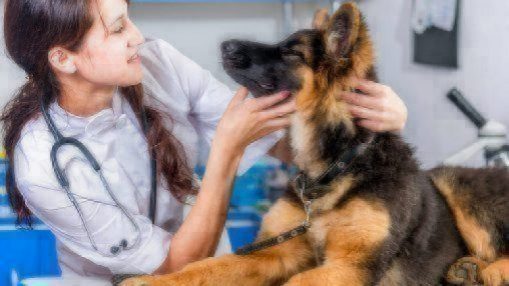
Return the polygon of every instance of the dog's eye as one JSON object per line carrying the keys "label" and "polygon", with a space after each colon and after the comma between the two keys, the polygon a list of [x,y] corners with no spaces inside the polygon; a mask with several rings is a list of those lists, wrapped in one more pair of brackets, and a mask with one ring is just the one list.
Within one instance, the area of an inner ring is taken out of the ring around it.
{"label": "dog's eye", "polygon": [[284,59],[291,61],[302,61],[304,60],[304,56],[303,53],[295,50],[286,48],[282,48],[281,50],[281,54]]}

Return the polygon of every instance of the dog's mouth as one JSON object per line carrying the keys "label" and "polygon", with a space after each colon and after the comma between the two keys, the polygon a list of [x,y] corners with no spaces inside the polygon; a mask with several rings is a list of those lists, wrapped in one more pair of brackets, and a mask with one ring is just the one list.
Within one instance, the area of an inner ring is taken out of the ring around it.
{"label": "dog's mouth", "polygon": [[275,85],[270,83],[258,82],[255,81],[257,85],[261,88],[265,90],[273,90],[275,89]]}
{"label": "dog's mouth", "polygon": [[287,90],[283,88],[279,88],[276,84],[266,80],[255,79],[235,71],[235,69],[231,69],[226,66],[225,65],[225,69],[228,75],[233,79],[239,84],[246,87],[253,95],[255,97],[260,97],[270,95],[280,91]]}

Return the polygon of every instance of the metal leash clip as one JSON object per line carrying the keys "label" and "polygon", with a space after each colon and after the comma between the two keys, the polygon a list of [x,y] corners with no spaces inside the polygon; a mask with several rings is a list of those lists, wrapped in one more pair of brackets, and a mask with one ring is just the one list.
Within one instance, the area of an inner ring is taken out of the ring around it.
{"label": "metal leash clip", "polygon": [[311,208],[312,201],[304,198],[304,193],[306,188],[306,184],[305,180],[301,180],[300,178],[302,177],[303,173],[300,173],[295,179],[298,191],[299,197],[302,203],[303,203],[304,209],[306,216],[306,218],[302,225],[307,228],[309,228],[311,224],[310,222]]}
{"label": "metal leash clip", "polygon": [[304,202],[304,208],[306,215],[306,219],[303,224],[306,228],[309,228],[311,225],[310,219],[311,211],[311,203],[313,203],[309,200],[308,200]]}

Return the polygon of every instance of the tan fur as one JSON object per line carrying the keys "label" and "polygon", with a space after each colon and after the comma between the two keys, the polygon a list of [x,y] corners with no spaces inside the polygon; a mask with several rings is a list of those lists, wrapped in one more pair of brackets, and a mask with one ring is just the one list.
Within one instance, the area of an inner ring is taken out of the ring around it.
{"label": "tan fur", "polygon": [[316,107],[319,103],[318,100],[319,98],[315,84],[314,73],[312,69],[306,66],[301,66],[296,72],[297,76],[301,77],[301,81],[302,87],[295,96],[296,98],[296,106],[298,111],[304,115],[310,116],[310,114]]}
{"label": "tan fur", "polygon": [[296,95],[296,103],[298,112],[293,116],[292,121],[291,133],[293,138],[291,142],[295,155],[294,161],[299,168],[305,171],[312,177],[316,176],[323,172],[327,167],[319,158],[315,145],[316,133],[315,135],[316,125],[325,122],[335,124],[342,122],[353,134],[355,131],[353,120],[347,109],[346,103],[338,100],[338,96],[342,90],[347,90],[345,86],[349,86],[349,82],[340,82],[330,85],[323,83],[326,79],[321,75],[317,75],[308,67],[302,67],[297,70],[297,74],[302,78],[302,88]]}
{"label": "tan fur", "polygon": [[492,286],[498,286],[509,285],[509,257],[504,257],[490,264],[484,269],[481,272],[481,276],[483,281],[485,285]]}
{"label": "tan fur", "polygon": [[302,208],[291,203],[285,200],[279,200],[270,208],[270,212],[264,216],[261,230],[259,236],[256,240],[262,240],[268,237],[272,237],[295,227],[301,224],[305,220],[306,216]]}
{"label": "tan fur", "polygon": [[295,114],[292,118],[292,126],[290,130],[291,134],[291,144],[295,154],[294,158],[294,162],[304,170],[306,170],[310,176],[315,177],[319,175],[327,166],[327,165],[319,160],[317,151],[313,144],[314,140],[315,132],[314,128],[307,123],[304,117],[299,114]]}
{"label": "tan fur", "polygon": [[353,187],[354,183],[354,179],[352,175],[348,175],[339,181],[334,182],[330,187],[333,190],[321,197],[313,201],[311,205],[311,209],[315,212],[325,212],[330,210],[334,207],[341,197],[343,197],[347,192],[349,190]]}
{"label": "tan fur", "polygon": [[301,37],[300,40],[300,44],[295,45],[293,48],[296,51],[301,52],[304,56],[305,61],[309,63],[312,63],[314,58],[314,54],[311,48],[311,43],[309,39],[305,37]]}
{"label": "tan fur", "polygon": [[[334,18],[338,15],[346,13],[351,18],[352,26],[349,32],[349,36],[347,40],[347,45],[352,46],[357,40],[359,36],[359,31],[361,24],[361,17],[360,12],[354,3],[344,3],[339,10],[335,12],[332,18]],[[333,21],[329,21],[326,29],[327,33],[325,35],[327,38],[327,51],[331,54],[337,54],[340,47],[337,40],[341,36],[336,33],[333,26]]]}
{"label": "tan fur", "polygon": [[363,285],[368,283],[367,274],[362,266],[377,249],[389,233],[390,218],[387,210],[383,204],[379,202],[360,199],[353,199],[340,209],[330,211],[312,220],[312,227],[307,235],[313,246],[324,249],[326,259],[323,266],[301,273],[293,277],[286,285]]}
{"label": "tan fur", "polygon": [[350,90],[352,85],[353,80],[344,80],[335,82],[331,84],[324,74],[316,74],[308,67],[300,67],[297,72],[298,76],[302,79],[303,88],[296,94],[296,100],[297,108],[302,116],[307,119],[312,116],[318,116],[324,121],[332,124],[336,124],[341,122],[345,124],[353,134],[354,127],[351,115],[348,111],[346,103],[337,99],[342,91]]}
{"label": "tan fur", "polygon": [[352,53],[352,59],[351,57],[353,67],[352,74],[350,74],[348,78],[356,77],[359,78],[364,78],[375,60],[375,55],[373,51],[373,45],[368,35],[368,31],[366,26],[362,25],[359,31],[359,41],[356,47],[355,53]]}
{"label": "tan fur", "polygon": [[321,30],[325,29],[326,25],[327,25],[330,18],[329,13],[327,9],[319,9],[315,12],[314,17],[312,23],[312,28],[317,29],[321,29]]}
{"label": "tan fur", "polygon": [[486,228],[479,224],[477,220],[465,211],[465,207],[462,202],[460,197],[455,195],[455,187],[450,183],[455,181],[446,174],[439,177],[437,176],[432,178],[439,191],[445,198],[455,218],[457,226],[471,253],[476,256],[486,261],[492,262],[497,258],[496,250],[491,241],[491,237]]}
{"label": "tan fur", "polygon": [[353,122],[353,118],[348,110],[346,103],[337,99],[340,93],[348,89],[350,85],[347,83],[337,83],[331,88],[327,90],[323,99],[322,104],[323,116],[323,120],[332,124],[344,123],[351,134],[355,134],[355,127]]}
{"label": "tan fur", "polygon": [[398,263],[394,263],[391,267],[385,274],[378,285],[381,286],[396,286],[394,285],[402,286],[407,285],[405,284],[407,283],[403,284],[403,276],[400,265]]}

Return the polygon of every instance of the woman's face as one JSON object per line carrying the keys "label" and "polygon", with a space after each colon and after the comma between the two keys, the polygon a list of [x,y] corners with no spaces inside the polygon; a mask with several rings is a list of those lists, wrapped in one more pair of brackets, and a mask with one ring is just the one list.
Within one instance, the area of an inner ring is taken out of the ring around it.
{"label": "woman's face", "polygon": [[74,62],[78,73],[89,82],[101,85],[109,85],[128,86],[140,83],[142,79],[142,72],[140,59],[137,55],[139,45],[143,43],[144,39],[141,33],[128,17],[128,6],[125,0],[89,0],[92,1],[94,21],[93,25],[85,37],[81,48],[75,57]]}

